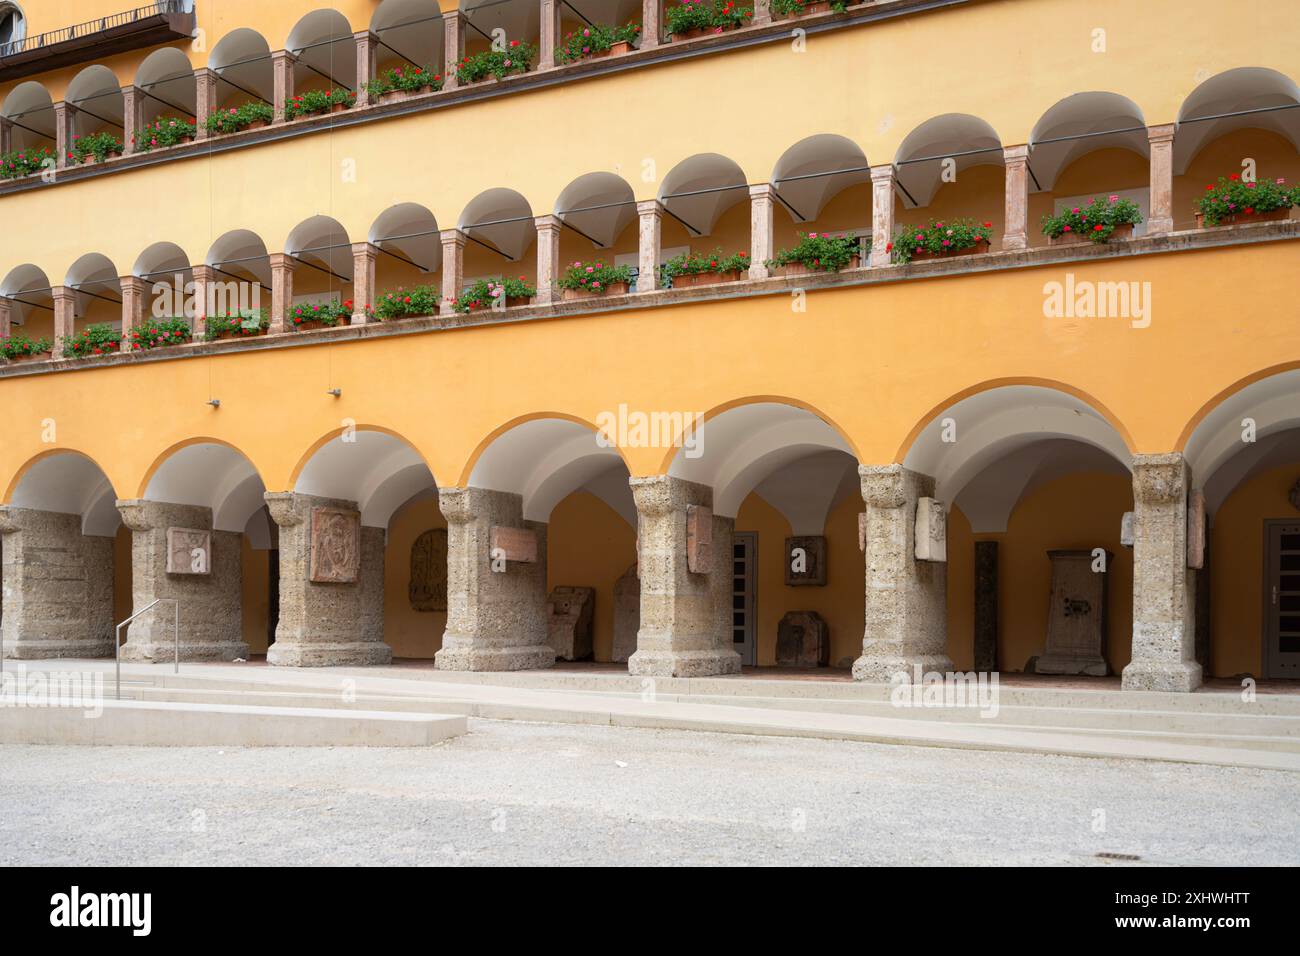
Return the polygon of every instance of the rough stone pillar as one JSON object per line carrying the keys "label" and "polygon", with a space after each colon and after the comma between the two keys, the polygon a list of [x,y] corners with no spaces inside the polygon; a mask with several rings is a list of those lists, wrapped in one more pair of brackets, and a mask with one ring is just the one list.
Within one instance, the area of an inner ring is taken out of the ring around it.
{"label": "rough stone pillar", "polygon": [[452,89],[460,85],[456,68],[464,57],[467,23],[464,13],[458,10],[444,12],[442,20],[444,31],[444,89]]}
{"label": "rough stone pillar", "polygon": [[148,285],[143,278],[132,275],[120,277],[122,301],[122,322],[123,350],[129,350],[128,344],[132,331],[136,329],[143,323],[145,302]]}
{"label": "rough stone pillar", "polygon": [[733,546],[735,519],[713,515],[713,566],[710,576],[710,590],[715,621],[714,628],[715,644],[719,652],[736,654],[739,662],[739,654],[735,651],[733,615],[734,565]]}
{"label": "rough stone pillar", "polygon": [[[740,658],[729,641],[721,648],[719,630],[720,616],[714,599],[721,589],[716,579],[720,569],[716,550],[707,557],[706,570],[690,571],[688,551],[688,509],[692,506],[712,508],[711,488],[665,475],[629,479],[639,516],[639,554],[641,593],[641,620],[636,651],[629,660],[629,673],[638,676],[693,677],[740,673]],[[716,522],[710,521],[710,531],[717,533]],[[725,602],[730,605],[729,588]]]}
{"label": "rough stone pillar", "polygon": [[774,202],[775,188],[770,184],[758,184],[749,187],[751,202],[751,233],[749,278],[754,279],[766,279],[771,274],[765,262],[774,256]]}
{"label": "rough stone pillar", "polygon": [[557,284],[561,272],[560,257],[560,237],[562,226],[561,220],[552,214],[534,218],[537,232],[537,293],[536,300],[539,305],[553,302],[559,298],[559,290]]}
{"label": "rough stone pillar", "polygon": [[894,205],[895,173],[894,166],[890,165],[870,167],[873,191],[871,266],[885,266],[891,263],[891,254],[888,248],[893,239],[894,223]]}
{"label": "rough stone pillar", "polygon": [[636,292],[650,292],[661,288],[659,273],[660,264],[663,206],[655,200],[637,202],[637,210],[639,221],[639,270],[636,286]]}
{"label": "rough stone pillar", "polygon": [[217,95],[218,73],[205,67],[194,71],[196,83],[196,140],[206,139],[209,135],[206,125],[207,118],[217,110]]}
{"label": "rough stone pillar", "polygon": [[1150,211],[1147,219],[1146,236],[1167,234],[1173,230],[1172,206],[1173,194],[1173,145],[1175,129],[1174,123],[1148,127],[1148,135],[1150,147]]}
{"label": "rough stone pillar", "polygon": [[82,535],[82,516],[0,505],[0,528],[3,569],[3,613],[0,617],[5,657],[20,659],[100,657],[113,655],[113,538]]}
{"label": "rough stone pillar", "polygon": [[272,254],[268,257],[272,273],[272,304],[268,333],[273,334],[287,331],[289,326],[288,315],[292,308],[293,298],[293,278],[297,260],[293,256],[282,254]]}
{"label": "rough stone pillar", "polygon": [[200,341],[206,329],[206,322],[210,311],[214,305],[214,286],[217,281],[216,269],[208,264],[192,266],[192,275],[195,288],[193,326],[194,338]]}
{"label": "rough stone pillar", "polygon": [[[279,530],[279,622],[267,658],[268,664],[286,666],[377,665],[391,663],[392,653],[383,638],[383,597],[385,529],[360,526],[360,515],[355,502],[289,492],[265,494],[270,513]],[[341,515],[343,527],[326,532],[322,524],[313,535],[313,525],[318,518]],[[314,568],[313,547],[319,548]]]}
{"label": "rough stone pillar", "polygon": [[371,100],[365,86],[375,78],[378,44],[378,36],[368,31],[362,31],[354,34],[356,49],[356,73],[357,77],[356,106],[363,107],[371,104]]}
{"label": "rough stone pillar", "polygon": [[[447,670],[496,671],[549,667],[554,663],[555,651],[549,644],[546,611],[546,524],[523,520],[521,495],[472,487],[450,488],[439,489],[439,504],[448,525],[448,617],[441,648],[435,656],[435,668]],[[527,528],[537,537],[536,562],[505,561],[505,571],[493,571],[492,527]]]}
{"label": "rough stone pillar", "polygon": [[75,310],[76,304],[75,291],[68,286],[56,286],[51,289],[54,312],[54,330],[52,356],[57,359],[63,358],[63,349],[66,343],[71,340],[75,333]]}
{"label": "rough stone pillar", "polygon": [[144,91],[132,85],[121,88],[124,108],[123,135],[124,155],[129,155],[135,152],[135,136],[143,125],[143,111],[145,96]]}
{"label": "rough stone pillar", "polygon": [[285,122],[285,104],[295,96],[294,69],[298,58],[286,49],[271,53],[273,73],[273,99],[274,115],[273,122],[278,123]]}
{"label": "rough stone pillar", "polygon": [[643,11],[642,16],[642,28],[640,42],[640,49],[647,49],[659,46],[662,41],[662,18],[663,0],[642,0]]}
{"label": "rough stone pillar", "polygon": [[539,69],[547,69],[556,66],[555,53],[561,39],[561,13],[562,5],[560,0],[538,0],[540,8],[540,32]]}
{"label": "rough stone pillar", "polygon": [[74,131],[76,111],[76,107],[65,102],[60,102],[53,105],[55,124],[55,131],[57,162],[58,168],[65,168],[71,165],[76,165],[75,160],[69,160],[69,155],[75,135]]}
{"label": "rough stone pillar", "polygon": [[1029,188],[1028,165],[1029,146],[1018,145],[1004,148],[1005,178],[1005,214],[1002,246],[1003,250],[1021,250],[1027,248],[1027,219]]}
{"label": "rough stone pillar", "polygon": [[907,682],[914,680],[913,667],[919,664],[922,672],[952,672],[953,666],[946,653],[946,564],[915,559],[915,529],[918,498],[934,496],[934,478],[894,465],[858,467],[865,506],[866,598],[863,655],[855,661],[852,671],[855,681],[890,682],[896,674],[905,674]]}
{"label": "rough stone pillar", "polygon": [[[133,614],[159,598],[164,601],[129,626],[121,654],[123,660],[170,662],[176,654],[173,600],[179,602],[180,624],[179,658],[191,661],[226,661],[249,658],[249,647],[242,639],[241,590],[241,534],[212,530],[212,510],[208,507],[165,503],[143,500],[117,501],[117,507],[132,535],[132,582]],[[169,529],[187,529],[211,535],[206,558],[195,561],[192,541],[185,542],[179,554],[172,554]],[[194,573],[206,565],[207,573]]]}
{"label": "rough stone pillar", "polygon": [[770,4],[770,0],[755,0],[751,24],[755,26],[759,26],[768,24],[772,22],[772,18]]}
{"label": "rough stone pillar", "polygon": [[463,281],[463,267],[466,236],[463,232],[453,229],[440,231],[442,246],[442,298],[440,308],[440,315],[455,315],[454,304],[460,294]]}
{"label": "rough stone pillar", "polygon": [[375,299],[376,263],[379,252],[378,247],[368,242],[352,244],[352,250],[354,261],[353,286],[353,305],[354,311],[351,317],[351,325],[364,325],[369,319],[369,310]]}
{"label": "rough stone pillar", "polygon": [[1135,455],[1133,468],[1134,510],[1133,632],[1131,662],[1123,669],[1122,686],[1127,690],[1192,691],[1202,682],[1202,669],[1195,659],[1195,572],[1187,567],[1187,498],[1191,475],[1182,454]]}
{"label": "rough stone pillar", "polygon": [[12,313],[11,300],[0,296],[0,339],[8,338],[11,334],[12,326]]}
{"label": "rough stone pillar", "polygon": [[6,118],[0,117],[0,155],[13,151],[13,122]]}

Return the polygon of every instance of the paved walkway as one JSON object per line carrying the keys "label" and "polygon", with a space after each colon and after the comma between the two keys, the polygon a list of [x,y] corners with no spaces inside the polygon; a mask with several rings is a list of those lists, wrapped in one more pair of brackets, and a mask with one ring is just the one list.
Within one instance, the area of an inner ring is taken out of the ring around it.
{"label": "paved walkway", "polygon": [[970,864],[1104,864],[1098,853],[1131,854],[1145,863],[1252,865],[1300,863],[1300,793],[1290,772],[656,730],[471,720],[471,733],[428,749],[289,749],[0,747],[0,865],[23,864],[767,864],[929,863]]}

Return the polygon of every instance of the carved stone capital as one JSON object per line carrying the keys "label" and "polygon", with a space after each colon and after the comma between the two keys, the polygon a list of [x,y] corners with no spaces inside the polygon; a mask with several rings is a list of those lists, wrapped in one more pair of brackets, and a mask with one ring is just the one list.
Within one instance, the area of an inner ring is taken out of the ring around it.
{"label": "carved stone capital", "polygon": [[868,506],[887,509],[901,508],[907,501],[907,491],[903,466],[898,463],[884,466],[875,466],[859,465],[859,472],[862,497]]}
{"label": "carved stone capital", "polygon": [[438,491],[440,509],[444,517],[449,524],[466,524],[474,518],[476,513],[470,489],[457,487],[440,487]]}
{"label": "carved stone capital", "polygon": [[265,492],[264,497],[271,517],[278,527],[292,527],[303,523],[306,517],[304,510],[298,507],[297,496],[292,492]]}
{"label": "carved stone capital", "polygon": [[1133,484],[1135,500],[1147,504],[1166,504],[1174,502],[1186,494],[1188,472],[1184,457],[1178,453],[1155,455],[1135,455],[1133,461]]}
{"label": "carved stone capital", "polygon": [[22,529],[21,510],[9,505],[0,505],[0,535],[16,533]]}
{"label": "carved stone capital", "polygon": [[149,502],[144,500],[124,500],[118,499],[116,503],[116,507],[120,514],[124,523],[130,530],[142,532],[147,531],[154,527],[154,514],[149,507]]}

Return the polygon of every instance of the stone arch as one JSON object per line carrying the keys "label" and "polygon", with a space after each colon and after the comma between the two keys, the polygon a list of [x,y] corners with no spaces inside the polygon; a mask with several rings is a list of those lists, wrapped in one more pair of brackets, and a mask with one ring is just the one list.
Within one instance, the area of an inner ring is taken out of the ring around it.
{"label": "stone arch", "polygon": [[870,170],[866,154],[854,141],[838,134],[822,133],[800,140],[784,152],[772,170],[771,181],[784,206],[797,223],[816,220],[828,202],[841,192],[854,186],[870,183]]}
{"label": "stone arch", "polygon": [[353,27],[343,13],[331,8],[320,8],[301,17],[291,30],[283,47],[297,57],[294,69],[296,90],[327,83],[339,85],[352,90],[357,90],[357,61]]}
{"label": "stone arch", "polygon": [[503,187],[497,187],[483,191],[470,201],[460,215],[457,228],[478,243],[499,253],[512,262],[520,261],[534,241],[536,232],[532,209],[526,198],[515,190]]}
{"label": "stone arch", "polygon": [[82,69],[69,84],[64,99],[66,103],[77,108],[72,124],[75,136],[83,136],[99,131],[105,131],[124,141],[129,134],[124,127],[124,100],[121,90],[121,84],[114,72],[104,64],[93,64]]}
{"label": "stone arch", "polygon": [[225,34],[213,48],[207,64],[225,84],[218,88],[217,99],[223,105],[233,99],[241,103],[250,95],[269,104],[273,96],[273,71],[270,45],[262,34],[250,28],[237,28]]}
{"label": "stone arch", "polygon": [[49,314],[53,313],[51,285],[45,272],[34,264],[28,263],[13,267],[0,283],[0,297],[8,299],[11,304],[11,321],[19,325],[27,325],[36,310]]}
{"label": "stone arch", "polygon": [[611,248],[622,233],[637,220],[635,195],[632,188],[623,177],[611,172],[601,171],[584,174],[574,179],[558,195],[553,212],[567,226],[592,241],[600,248]]}
{"label": "stone arch", "polygon": [[1003,165],[1002,142],[997,132],[987,121],[969,114],[950,113],[934,117],[920,124],[905,137],[895,154],[896,180],[906,208],[928,207],[940,187],[939,165],[944,159],[953,158],[957,174],[976,165]]}
{"label": "stone arch", "polygon": [[387,254],[379,261],[402,262],[426,275],[436,275],[442,264],[442,250],[437,219],[426,206],[414,202],[403,202],[388,207],[374,219],[366,239]]}
{"label": "stone arch", "polygon": [[1045,190],[1052,190],[1060,173],[1086,154],[1109,148],[1126,149],[1149,160],[1150,150],[1145,120],[1139,106],[1128,98],[1112,92],[1091,91],[1073,94],[1060,100],[1043,113],[1035,125],[1030,137],[1031,163],[1038,186]]}
{"label": "stone arch", "polygon": [[723,215],[740,202],[748,198],[748,185],[744,170],[733,160],[718,153],[698,153],[679,162],[664,177],[657,197],[668,212],[681,221],[692,234],[699,236],[709,235]]}
{"label": "stone arch", "polygon": [[120,521],[113,506],[117,496],[105,471],[92,457],[78,450],[60,447],[42,452],[29,460],[14,474],[5,495],[4,502],[12,507],[79,515],[82,519],[82,534],[108,537],[115,533]]}
{"label": "stone arch", "polygon": [[149,54],[141,63],[135,74],[134,85],[145,93],[141,109],[141,117],[144,125],[164,116],[195,119],[197,107],[197,86],[193,66],[183,51],[176,47],[163,47]]}
{"label": "stone arch", "polygon": [[368,28],[388,46],[381,46],[377,58],[381,66],[392,57],[398,57],[400,63],[430,68],[436,73],[440,73],[443,59],[444,27],[441,9],[435,0],[384,0],[375,9]]}
{"label": "stone arch", "polygon": [[297,493],[319,497],[356,501],[364,525],[385,528],[393,513],[413,495],[438,484],[424,456],[406,439],[397,432],[378,426],[359,424],[353,428],[336,429],[316,441],[295,466],[291,476],[292,490]]}
{"label": "stone arch", "polygon": [[55,120],[52,98],[47,88],[40,81],[28,80],[16,85],[5,98],[0,113],[4,118],[13,122],[13,146],[15,150],[35,147],[39,145],[48,146],[52,150],[56,141]]}
{"label": "stone arch", "polygon": [[[1198,85],[1185,99],[1179,111],[1174,147],[1174,174],[1182,175],[1204,146],[1228,133],[1241,129],[1256,128],[1270,130],[1287,138],[1295,149],[1300,150],[1300,109],[1289,107],[1300,106],[1300,87],[1290,77],[1271,69],[1256,67],[1241,67],[1222,72]],[[1260,111],[1234,116],[1224,114]]]}

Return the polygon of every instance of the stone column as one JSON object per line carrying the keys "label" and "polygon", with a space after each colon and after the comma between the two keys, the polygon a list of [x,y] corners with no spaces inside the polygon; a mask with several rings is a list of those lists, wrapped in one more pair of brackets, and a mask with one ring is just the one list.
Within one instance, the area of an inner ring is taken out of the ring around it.
{"label": "stone column", "polygon": [[55,131],[57,162],[58,168],[65,168],[71,165],[77,165],[75,160],[69,160],[69,153],[73,145],[76,107],[63,101],[53,105],[55,124]]}
{"label": "stone column", "polygon": [[459,84],[457,68],[464,56],[465,44],[466,20],[464,13],[458,10],[444,12],[442,20],[444,31],[444,89],[455,89]]}
{"label": "stone column", "polygon": [[51,289],[54,312],[54,330],[52,356],[57,359],[63,357],[63,349],[66,343],[71,340],[75,333],[75,308],[76,304],[75,291],[66,286],[56,286]]}
{"label": "stone column", "polygon": [[179,657],[186,661],[229,661],[249,658],[249,648],[242,638],[241,591],[241,533],[213,531],[212,508],[141,500],[119,500],[116,505],[132,535],[132,584],[133,612],[144,608],[157,599],[165,601],[131,624],[120,653],[123,660],[171,662],[176,654],[173,601],[179,602],[180,626]]}
{"label": "stone column", "polygon": [[378,247],[368,242],[352,244],[354,262],[353,285],[353,313],[351,317],[351,325],[364,325],[369,319],[369,309],[375,300],[376,263],[379,252]]}
{"label": "stone column", "polygon": [[132,85],[121,88],[124,109],[123,132],[124,155],[129,155],[135,152],[135,146],[134,139],[137,132],[143,125],[144,91]]}
{"label": "stone column", "polygon": [[131,333],[143,323],[146,297],[148,285],[143,278],[132,275],[120,277],[122,300],[122,321],[123,351],[130,350],[129,344]]}
{"label": "stone column", "polygon": [[637,202],[637,211],[639,219],[639,271],[636,287],[638,293],[655,291],[661,287],[659,273],[663,209],[662,205],[655,200]]}
{"label": "stone column", "polygon": [[739,654],[735,650],[733,617],[734,561],[733,546],[735,519],[713,515],[713,566],[710,576],[710,588],[714,619],[714,635],[716,648],[725,656],[725,652],[736,654],[739,668]]}
{"label": "stone column", "polygon": [[213,289],[217,279],[216,269],[209,265],[204,264],[191,267],[194,285],[194,303],[193,330],[195,340],[200,340],[206,329],[206,321],[214,303]]}
{"label": "stone column", "polygon": [[560,257],[560,239],[562,224],[560,219],[552,214],[534,218],[537,232],[537,293],[536,300],[538,304],[548,304],[560,298],[560,291],[557,285],[561,270]]}
{"label": "stone column", "polygon": [[914,680],[913,668],[918,664],[923,672],[952,672],[953,666],[946,653],[946,564],[919,560],[915,556],[915,529],[918,498],[934,496],[934,478],[894,465],[858,467],[865,506],[866,597],[863,654],[852,666],[854,680],[889,682],[898,674],[904,674],[908,683]]}
{"label": "stone column", "polygon": [[280,613],[275,640],[268,652],[268,664],[287,666],[381,665],[391,663],[391,650],[383,639],[383,597],[385,529],[362,526],[356,502],[288,492],[265,494],[269,511],[279,530]]}
{"label": "stone column", "polygon": [[272,52],[274,123],[285,123],[285,104],[295,96],[294,68],[298,59],[294,54],[286,50]]}
{"label": "stone column", "polygon": [[0,551],[3,563],[3,612],[0,616],[5,657],[19,659],[103,657],[113,655],[113,538],[82,535],[82,516],[0,505]]}
{"label": "stone column", "polygon": [[0,339],[8,338],[11,334],[12,326],[12,311],[11,300],[0,296]]}
{"label": "stone column", "polygon": [[378,36],[368,31],[362,31],[354,34],[356,49],[356,72],[357,76],[356,99],[356,107],[371,106],[371,100],[365,86],[375,78],[378,43]]}
{"label": "stone column", "polygon": [[663,0],[642,0],[643,9],[642,14],[642,25],[640,49],[647,49],[659,46],[662,41],[662,20]]}
{"label": "stone column", "polygon": [[218,73],[205,67],[194,71],[196,83],[196,140],[206,139],[209,135],[206,125],[207,118],[217,110],[217,95]]}
{"label": "stone column", "polygon": [[547,69],[556,66],[555,53],[561,38],[561,15],[562,5],[559,0],[538,0],[540,7],[540,32],[539,69]]}
{"label": "stone column", "polygon": [[[549,644],[546,611],[546,524],[523,520],[521,495],[472,487],[456,488],[439,489],[439,504],[448,525],[448,615],[442,646],[435,656],[435,668],[447,670],[498,671],[548,667],[554,663],[555,651]],[[531,530],[537,542],[535,562],[504,560],[504,570],[493,570],[492,527]]]}
{"label": "stone column", "polygon": [[6,118],[0,117],[0,155],[13,151],[13,122]]}
{"label": "stone column", "polygon": [[1027,219],[1029,188],[1028,165],[1029,146],[1018,145],[1004,148],[1005,178],[1005,213],[1002,246],[1003,250],[1021,250],[1027,248]]}
{"label": "stone column", "polygon": [[[693,677],[740,673],[740,658],[729,639],[722,645],[716,597],[722,589],[717,579],[720,568],[716,550],[697,554],[698,570],[691,570],[689,528],[691,509],[712,509],[712,488],[669,476],[662,475],[629,479],[639,516],[639,556],[641,599],[641,619],[636,652],[629,658],[629,674],[642,676]],[[725,603],[730,606],[730,565],[727,569],[728,591]],[[709,533],[720,530],[709,513]],[[708,546],[715,549],[720,543],[715,541]],[[697,518],[707,512],[695,511]]]}
{"label": "stone column", "polygon": [[1190,483],[1190,472],[1182,454],[1135,455],[1133,467],[1134,513],[1132,661],[1122,671],[1122,687],[1126,690],[1192,691],[1202,683],[1202,669],[1195,659],[1195,572],[1187,567],[1187,500]]}
{"label": "stone column", "polygon": [[763,279],[769,277],[770,272],[765,262],[774,256],[774,200],[775,188],[770,184],[758,184],[749,187],[751,202],[751,240],[749,278],[754,279]]}
{"label": "stone column", "polygon": [[272,275],[272,304],[268,333],[273,334],[289,330],[289,314],[292,308],[293,298],[293,277],[296,264],[294,257],[284,254],[270,254],[269,259]]}
{"label": "stone column", "polygon": [[891,254],[888,248],[893,239],[894,223],[894,205],[895,171],[891,163],[890,165],[870,167],[873,191],[873,218],[871,266],[888,266],[891,262]]}
{"label": "stone column", "polygon": [[454,303],[461,293],[461,287],[463,283],[463,265],[466,236],[463,232],[453,229],[440,231],[442,246],[442,281],[440,315],[455,315]]}
{"label": "stone column", "polygon": [[1145,234],[1149,236],[1167,234],[1173,230],[1172,206],[1173,192],[1173,146],[1175,127],[1173,123],[1148,127],[1148,136],[1150,147],[1150,207]]}

